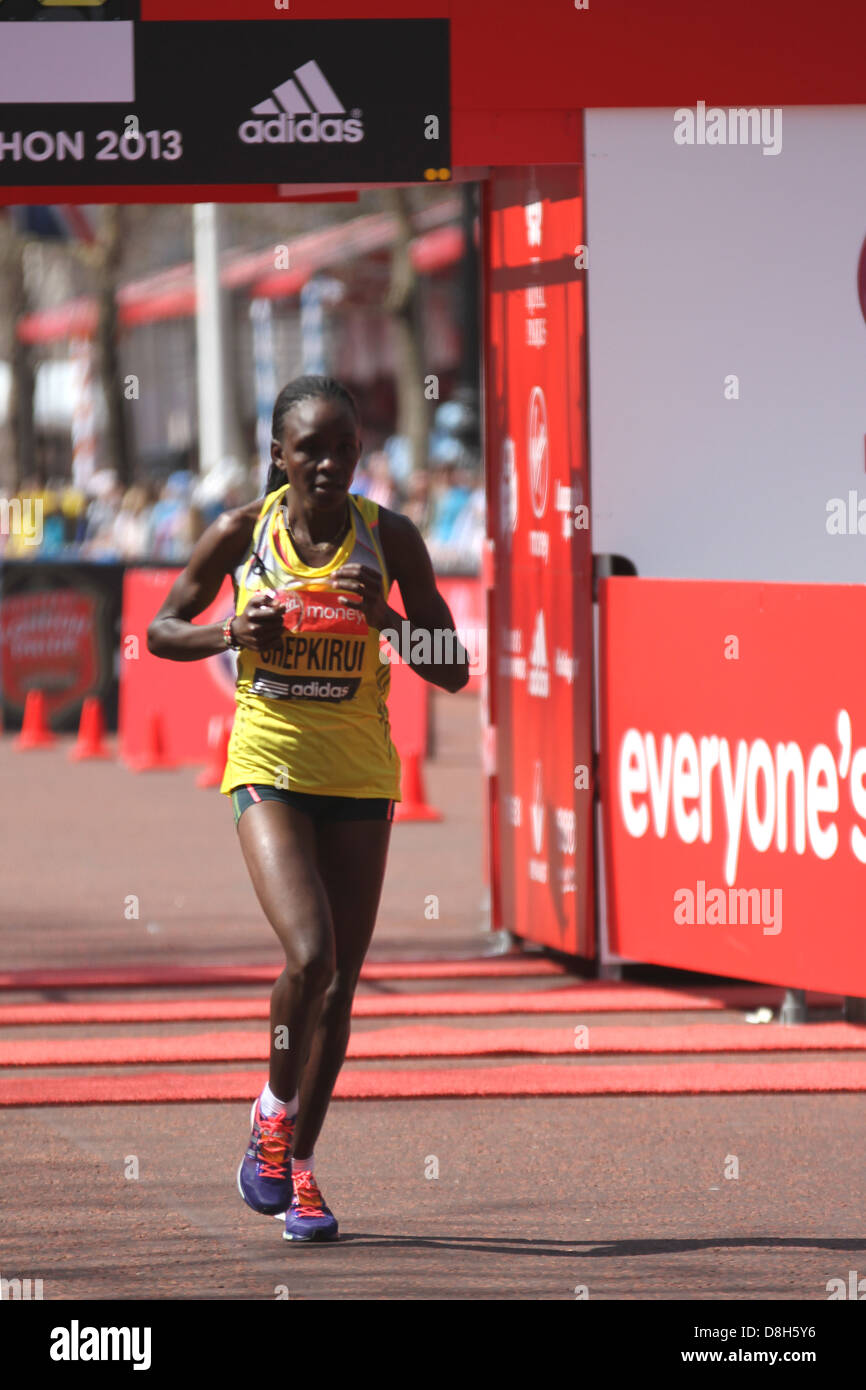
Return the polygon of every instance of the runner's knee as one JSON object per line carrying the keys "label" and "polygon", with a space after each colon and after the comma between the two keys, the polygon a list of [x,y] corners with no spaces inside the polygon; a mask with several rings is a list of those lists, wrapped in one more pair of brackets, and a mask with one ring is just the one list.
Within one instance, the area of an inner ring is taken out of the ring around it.
{"label": "runner's knee", "polygon": [[333,949],[325,942],[302,942],[293,946],[286,954],[286,972],[293,982],[301,985],[305,994],[321,994],[327,991],[335,976],[335,962]]}
{"label": "runner's knee", "polygon": [[350,1016],[357,983],[355,975],[348,977],[336,970],[330,983],[324,1000],[323,1009],[333,1020],[344,1016],[347,1021]]}

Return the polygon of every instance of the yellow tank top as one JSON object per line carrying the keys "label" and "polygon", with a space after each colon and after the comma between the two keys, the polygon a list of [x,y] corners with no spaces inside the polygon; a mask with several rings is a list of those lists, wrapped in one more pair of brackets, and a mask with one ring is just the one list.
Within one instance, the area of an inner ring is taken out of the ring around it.
{"label": "yellow tank top", "polygon": [[236,713],[221,790],[226,795],[241,784],[260,783],[320,795],[400,799],[400,759],[391,739],[387,703],[390,685],[390,666],[380,660],[379,630],[371,627],[355,605],[338,603],[329,576],[347,563],[362,563],[381,572],[386,598],[391,586],[378,533],[378,503],[349,493],[351,527],[330,563],[317,568],[307,565],[294,550],[281,509],[289,483],[265,497],[248,552],[233,574],[236,613],[241,615],[253,592],[276,592],[289,605],[280,641],[265,652],[242,649],[238,654]]}

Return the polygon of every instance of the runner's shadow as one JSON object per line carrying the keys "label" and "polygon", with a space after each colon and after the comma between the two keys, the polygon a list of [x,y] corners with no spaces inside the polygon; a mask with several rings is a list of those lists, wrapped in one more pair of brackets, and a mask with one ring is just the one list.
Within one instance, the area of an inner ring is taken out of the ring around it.
{"label": "runner's shadow", "polygon": [[588,1256],[597,1258],[678,1253],[714,1249],[773,1248],[808,1248],[826,1250],[866,1250],[866,1240],[861,1237],[790,1237],[744,1236],[736,1237],[628,1240],[608,1243],[588,1242],[597,1248],[583,1252]]}
{"label": "runner's shadow", "polygon": [[490,1237],[405,1237],[363,1233],[341,1234],[334,1246],[349,1245],[380,1248],[450,1249],[466,1252],[574,1258],[576,1254],[588,1258],[619,1258],[643,1255],[660,1255],[720,1249],[769,1248],[786,1249],[790,1248],[855,1251],[866,1250],[866,1239],[859,1237],[770,1237],[756,1236],[680,1239],[650,1239],[601,1242],[592,1239],[552,1240]]}

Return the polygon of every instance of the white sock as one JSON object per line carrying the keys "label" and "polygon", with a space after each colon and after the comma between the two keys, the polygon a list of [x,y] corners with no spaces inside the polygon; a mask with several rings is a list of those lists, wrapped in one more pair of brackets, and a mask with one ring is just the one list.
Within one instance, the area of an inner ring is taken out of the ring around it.
{"label": "white sock", "polygon": [[284,1101],[277,1098],[271,1090],[269,1085],[266,1085],[260,1097],[260,1109],[263,1116],[270,1117],[284,1109],[290,1118],[298,1112],[298,1093],[289,1101]]}
{"label": "white sock", "polygon": [[292,1171],[293,1175],[302,1170],[314,1173],[314,1153],[307,1158],[293,1158],[292,1163]]}

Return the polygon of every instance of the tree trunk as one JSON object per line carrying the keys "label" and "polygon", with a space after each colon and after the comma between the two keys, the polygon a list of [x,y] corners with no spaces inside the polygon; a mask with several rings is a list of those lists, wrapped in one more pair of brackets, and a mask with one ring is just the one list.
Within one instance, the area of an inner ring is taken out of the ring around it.
{"label": "tree trunk", "polygon": [[417,280],[410,254],[412,231],[408,195],[404,188],[382,190],[385,205],[397,221],[397,236],[392,250],[391,281],[384,307],[391,317],[395,332],[398,432],[408,440],[412,473],[427,467],[428,418],[424,387],[426,368],[423,358],[418,308]]}
{"label": "tree trunk", "polygon": [[33,373],[29,348],[17,339],[17,322],[27,311],[23,261],[25,241],[18,233],[9,216],[0,218],[0,360],[8,364],[11,375],[8,408],[5,424],[0,425],[0,493],[11,494],[17,490],[23,478],[32,474],[35,466],[35,446],[33,416]]}
{"label": "tree trunk", "polygon": [[120,361],[117,304],[118,272],[123,248],[124,210],[122,206],[112,205],[104,208],[99,240],[100,253],[97,266],[98,325],[97,338],[100,380],[107,410],[103,454],[103,465],[114,469],[122,486],[126,487],[131,481],[131,463],[124,409],[124,395]]}

